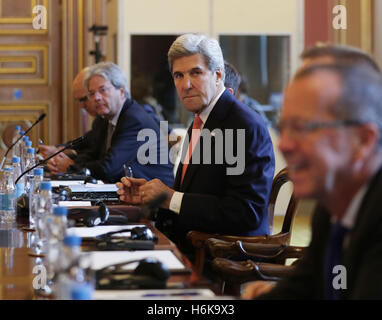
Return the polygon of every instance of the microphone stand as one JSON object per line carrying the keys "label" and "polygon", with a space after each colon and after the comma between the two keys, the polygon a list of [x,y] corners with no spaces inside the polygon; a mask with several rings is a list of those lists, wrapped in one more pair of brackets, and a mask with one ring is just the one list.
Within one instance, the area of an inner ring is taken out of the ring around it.
{"label": "microphone stand", "polygon": [[17,179],[16,178],[15,185],[17,184],[17,183],[23,176],[31,171],[37,167],[44,164],[54,157],[66,150],[72,147],[83,140],[83,139],[81,136],[82,140],[79,138],[71,142],[64,146],[65,147],[61,149],[55,153],[45,159],[39,161],[38,163],[22,173]]}

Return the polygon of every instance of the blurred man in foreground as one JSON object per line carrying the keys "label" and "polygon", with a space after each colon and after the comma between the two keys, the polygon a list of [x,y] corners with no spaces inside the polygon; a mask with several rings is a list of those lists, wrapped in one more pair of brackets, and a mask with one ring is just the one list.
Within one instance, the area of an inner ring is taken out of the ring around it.
{"label": "blurred man in foreground", "polygon": [[243,295],[244,298],[281,299],[382,299],[382,293],[382,216],[379,211],[379,200],[382,189],[382,137],[380,131],[382,127],[382,75],[374,69],[363,64],[312,64],[300,70],[286,90],[279,124],[280,138],[279,147],[285,158],[294,187],[294,195],[298,198],[316,199],[318,204],[312,220],[312,240],[304,256],[297,266],[293,275],[275,285],[265,282],[255,282],[248,285]]}

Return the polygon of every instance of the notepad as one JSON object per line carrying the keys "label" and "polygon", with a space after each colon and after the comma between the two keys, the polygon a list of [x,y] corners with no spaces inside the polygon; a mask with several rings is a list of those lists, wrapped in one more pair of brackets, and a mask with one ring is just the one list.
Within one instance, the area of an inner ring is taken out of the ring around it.
{"label": "notepad", "polygon": [[[147,258],[157,259],[165,265],[170,271],[175,272],[185,271],[187,270],[183,263],[177,258],[171,250],[146,250],[144,251],[100,251],[86,252],[86,254],[90,254],[92,263],[91,265],[93,270],[99,270],[105,267],[116,264],[129,261],[140,260]],[[138,266],[138,262],[130,263],[123,267],[124,270],[134,270]]]}

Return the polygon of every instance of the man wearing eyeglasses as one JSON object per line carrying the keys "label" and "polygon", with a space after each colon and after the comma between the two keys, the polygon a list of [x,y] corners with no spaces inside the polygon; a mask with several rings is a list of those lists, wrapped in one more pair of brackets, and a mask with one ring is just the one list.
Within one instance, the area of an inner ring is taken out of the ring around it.
{"label": "man wearing eyeglasses", "polygon": [[[130,98],[126,78],[123,71],[116,64],[109,62],[102,62],[92,66],[85,76],[84,83],[87,90],[90,103],[94,106],[98,116],[105,120],[107,124],[103,134],[103,138],[97,141],[103,155],[98,159],[94,159],[86,163],[85,167],[90,170],[92,177],[112,183],[120,180],[124,175],[124,166],[129,166],[134,176],[139,178],[150,179],[159,178],[167,185],[172,185],[174,180],[173,171],[173,165],[170,161],[167,143],[161,143],[160,139],[165,138],[161,133],[158,125],[150,115],[146,113],[142,107]],[[149,144],[154,147],[149,150],[155,150],[154,160],[144,164],[138,157],[138,153],[142,144]],[[144,130],[155,133],[156,141],[141,141],[137,136]]]}
{"label": "man wearing eyeglasses", "polygon": [[[76,165],[81,166],[92,160],[100,158],[100,150],[98,142],[101,140],[106,126],[107,126],[107,121],[98,116],[96,112],[95,105],[89,101],[88,94],[83,82],[85,75],[89,70],[88,66],[78,73],[73,82],[73,94],[76,105],[77,106],[84,109],[91,116],[96,118],[93,121],[91,130],[87,132],[83,143],[76,145],[66,153],[61,153],[49,161],[48,166],[51,172],[55,174],[66,172],[71,165]],[[44,145],[40,144],[39,147],[41,155],[45,158],[59,150],[60,146]]]}
{"label": "man wearing eyeglasses", "polygon": [[274,287],[268,283],[258,282],[248,285],[243,298],[280,299],[326,299],[330,300],[375,299],[382,299],[382,216],[380,210],[380,199],[382,192],[382,76],[378,71],[365,65],[357,64],[320,64],[309,66],[300,70],[286,90],[279,125],[280,136],[279,147],[285,158],[294,187],[294,195],[298,198],[317,199],[317,206],[312,221],[312,240],[303,258],[299,261],[293,274],[280,282]]}

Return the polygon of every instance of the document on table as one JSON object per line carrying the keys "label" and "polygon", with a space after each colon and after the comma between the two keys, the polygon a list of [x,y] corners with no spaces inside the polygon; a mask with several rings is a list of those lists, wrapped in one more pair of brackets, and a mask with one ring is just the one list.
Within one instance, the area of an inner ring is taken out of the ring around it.
{"label": "document on table", "polygon": [[91,201],[59,201],[59,206],[70,207],[87,207],[92,206]]}
{"label": "document on table", "polygon": [[96,290],[93,295],[93,300],[135,300],[137,299],[154,300],[208,300],[217,298],[213,292],[209,289],[152,289],[150,290]]}
{"label": "document on table", "polygon": [[[70,235],[75,235],[84,239],[93,239],[96,237],[109,232],[113,232],[121,230],[132,229],[135,227],[143,227],[146,225],[144,224],[140,224],[138,225],[129,225],[107,226],[85,227],[78,227],[68,228],[67,230],[67,234]],[[130,236],[130,232],[122,232],[124,233],[120,233],[114,234],[114,236],[123,237],[128,237]]]}
{"label": "document on table", "polygon": [[71,192],[116,192],[118,189],[115,184],[75,184],[77,185],[73,185],[69,186]]}
{"label": "document on table", "polygon": [[[62,180],[50,180],[52,187],[66,186],[81,185],[85,185],[83,180],[68,180],[70,181]],[[102,185],[105,183],[101,180],[98,180],[97,183],[97,185]],[[95,184],[88,184],[93,186]]]}
{"label": "document on table", "polygon": [[[93,251],[84,253],[82,254],[90,255],[91,263],[93,270],[99,270],[103,268],[108,266],[125,262],[145,259],[150,258],[158,260],[164,264],[170,271],[175,272],[181,272],[188,271],[185,266],[174,254],[171,250],[146,250],[142,251]],[[135,262],[126,265],[121,269],[133,271],[137,267],[139,262]]]}

